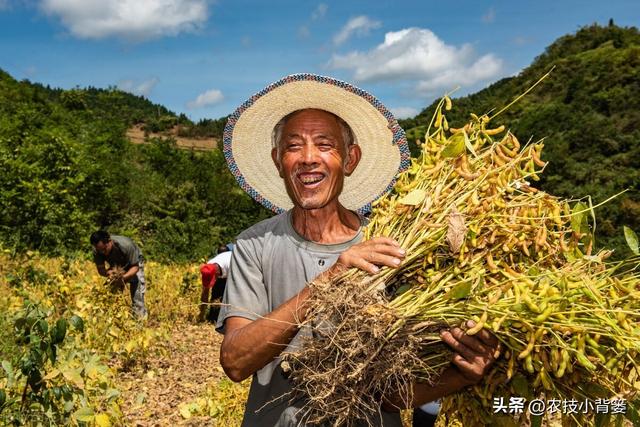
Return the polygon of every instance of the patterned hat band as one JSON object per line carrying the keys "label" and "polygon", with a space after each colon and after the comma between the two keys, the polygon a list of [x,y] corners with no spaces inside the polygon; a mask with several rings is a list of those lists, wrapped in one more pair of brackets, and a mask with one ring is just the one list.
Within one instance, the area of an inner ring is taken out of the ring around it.
{"label": "patterned hat band", "polygon": [[353,173],[345,178],[343,190],[339,198],[341,204],[347,208],[363,213],[369,211],[372,203],[391,189],[398,173],[410,166],[410,154],[404,132],[393,116],[380,101],[365,91],[340,80],[307,73],[290,75],[270,85],[247,100],[229,117],[223,134],[224,155],[230,169],[241,188],[257,201],[274,212],[280,213],[293,207],[282,180],[271,158],[273,128],[282,118],[295,111],[305,109],[321,109],[337,115],[349,125],[362,152],[361,160]]}

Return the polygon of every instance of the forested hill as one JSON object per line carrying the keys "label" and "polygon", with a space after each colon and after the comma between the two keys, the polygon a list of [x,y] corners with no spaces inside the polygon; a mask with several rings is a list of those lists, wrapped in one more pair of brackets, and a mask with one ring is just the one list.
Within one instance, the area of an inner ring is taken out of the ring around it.
{"label": "forested hill", "polygon": [[222,154],[217,150],[200,153],[178,150],[172,140],[156,140],[144,146],[131,144],[125,137],[126,129],[135,123],[162,129],[179,123],[209,136],[225,119],[206,121],[196,124],[142,98],[114,89],[53,89],[26,81],[18,82],[0,69],[0,246],[11,251],[34,249],[51,254],[88,253],[88,236],[99,227],[106,227],[113,232],[132,236],[142,244],[145,255],[153,259],[169,261],[185,261],[211,256],[218,244],[231,240],[241,229],[268,215],[239,189],[227,169]]}
{"label": "forested hill", "polygon": [[[637,28],[621,28],[611,23],[605,27],[594,25],[582,28],[574,34],[561,37],[548,47],[533,63],[516,77],[504,79],[473,95],[454,99],[454,110],[447,116],[452,127],[461,127],[472,112],[479,114],[497,110],[521,94],[553,67],[551,75],[532,92],[496,119],[496,124],[506,124],[521,141],[545,139],[543,159],[550,162],[537,185],[551,194],[574,198],[590,195],[595,203],[600,202],[625,189],[630,190],[596,211],[599,246],[614,247],[623,254],[629,254],[624,243],[622,224],[640,232],[640,33]],[[425,130],[434,110],[435,102],[413,119],[402,121],[410,140],[423,139]]]}
{"label": "forested hill", "polygon": [[125,92],[113,87],[105,89],[92,87],[67,90],[45,86],[27,81],[17,82],[7,73],[0,68],[0,83],[2,90],[0,97],[5,100],[11,95],[16,96],[20,99],[27,94],[34,101],[41,103],[52,103],[59,104],[69,111],[83,111],[98,119],[106,119],[128,127],[139,125],[150,132],[157,132],[166,130],[179,125],[181,136],[213,137],[220,138],[227,118],[211,119],[203,119],[195,124],[183,114],[178,115],[161,105],[152,103],[148,99]]}
{"label": "forested hill", "polygon": [[[173,141],[156,139],[149,145],[132,145],[125,136],[126,129],[136,123],[153,132],[180,125],[183,136],[220,136],[225,119],[205,120],[195,124],[161,106],[113,88],[61,90],[15,79],[0,69],[0,247],[13,251],[35,249],[51,254],[88,253],[88,235],[101,225],[116,233],[128,234],[141,242],[146,256],[160,260],[186,261],[210,256],[216,245],[232,238],[243,228],[269,215],[238,188],[218,150],[198,153],[176,149]],[[540,86],[496,120],[505,123],[522,140],[545,138],[544,159],[550,161],[538,186],[555,195],[575,198],[591,195],[596,204],[625,189],[630,190],[597,211],[599,243],[625,253],[621,225],[626,225],[640,232],[640,34],[636,28],[621,28],[612,24],[605,27],[593,25],[557,40],[516,77],[504,79],[473,95],[456,99],[449,120],[453,127],[461,127],[471,111],[480,114],[499,108],[518,96],[554,66],[553,72]],[[401,121],[410,139],[423,138],[426,125],[434,108],[433,104],[413,119]]]}

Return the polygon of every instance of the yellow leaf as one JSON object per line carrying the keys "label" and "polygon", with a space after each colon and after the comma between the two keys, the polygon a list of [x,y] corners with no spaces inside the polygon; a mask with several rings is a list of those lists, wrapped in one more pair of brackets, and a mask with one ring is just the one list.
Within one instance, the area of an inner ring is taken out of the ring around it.
{"label": "yellow leaf", "polygon": [[62,373],[65,379],[69,381],[79,388],[84,388],[84,383],[83,379],[80,374],[81,370],[82,369],[73,369],[69,368],[64,370],[63,369]]}
{"label": "yellow leaf", "polygon": [[90,365],[89,366],[85,366],[85,370],[86,376],[92,379],[96,379],[98,376],[98,370],[96,366]]}
{"label": "yellow leaf", "polygon": [[452,136],[450,140],[449,144],[444,147],[441,152],[441,156],[444,158],[451,158],[456,157],[464,152],[465,148],[465,142],[464,135],[459,133]]}
{"label": "yellow leaf", "polygon": [[46,380],[50,380],[56,378],[61,373],[58,369],[54,369],[46,375],[45,376],[43,379]]}
{"label": "yellow leaf", "polygon": [[181,404],[179,411],[181,415],[184,419],[188,419],[191,418],[191,414],[192,415],[188,404],[183,404],[182,406]]}
{"label": "yellow leaf", "polygon": [[79,409],[75,412],[73,414],[74,417],[77,421],[89,423],[93,421],[94,419],[94,414],[93,410],[89,407],[84,407]]}
{"label": "yellow leaf", "polygon": [[400,198],[399,203],[406,205],[416,206],[423,202],[427,194],[425,190],[419,189],[414,189],[409,193],[401,199]]}
{"label": "yellow leaf", "polygon": [[99,414],[95,416],[95,422],[97,427],[111,427],[112,424],[108,415],[103,413],[104,414]]}

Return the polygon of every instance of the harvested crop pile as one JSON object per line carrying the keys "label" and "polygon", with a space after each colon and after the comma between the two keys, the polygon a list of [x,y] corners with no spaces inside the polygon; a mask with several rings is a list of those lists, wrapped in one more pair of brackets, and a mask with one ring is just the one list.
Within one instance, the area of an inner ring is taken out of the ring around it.
{"label": "harvested crop pile", "polygon": [[[386,236],[396,239],[408,254],[399,269],[383,269],[374,276],[358,270],[345,271],[327,282],[312,282],[312,301],[305,325],[313,330],[313,337],[296,351],[285,355],[284,366],[289,370],[297,392],[309,398],[301,413],[311,423],[328,422],[334,425],[374,424],[378,418],[381,395],[399,395],[409,401],[412,382],[434,382],[449,363],[451,352],[439,337],[440,329],[463,325],[468,318],[478,323],[466,333],[473,334],[483,327],[492,331],[502,342],[503,354],[482,382],[444,400],[439,421],[443,425],[518,425],[541,422],[527,413],[493,414],[494,399],[514,397],[590,401],[617,398],[633,401],[640,336],[640,277],[637,259],[614,264],[605,261],[610,251],[594,252],[595,216],[590,202],[563,200],[532,187],[529,182],[537,180],[545,165],[540,158],[543,143],[523,144],[502,126],[489,130],[490,116],[473,117],[462,129],[449,129],[444,113],[452,104],[446,96],[437,108],[419,158],[413,160],[411,168],[400,175],[393,191],[376,204],[366,231],[367,237]],[[563,424],[594,424],[595,410],[563,414]],[[637,416],[636,409],[630,403],[626,415]]]}
{"label": "harvested crop pile", "polygon": [[125,283],[123,279],[125,272],[124,267],[116,266],[112,269],[113,271],[107,278],[105,282],[105,286],[115,293],[123,291],[125,287]]}

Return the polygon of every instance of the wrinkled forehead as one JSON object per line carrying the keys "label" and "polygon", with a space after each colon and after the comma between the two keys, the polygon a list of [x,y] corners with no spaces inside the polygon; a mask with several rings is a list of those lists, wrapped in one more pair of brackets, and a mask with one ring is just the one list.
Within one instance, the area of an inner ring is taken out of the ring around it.
{"label": "wrinkled forehead", "polygon": [[287,131],[295,130],[304,127],[323,127],[336,132],[340,133],[340,123],[341,119],[336,115],[327,111],[319,109],[301,109],[293,112],[283,117],[280,122]]}

